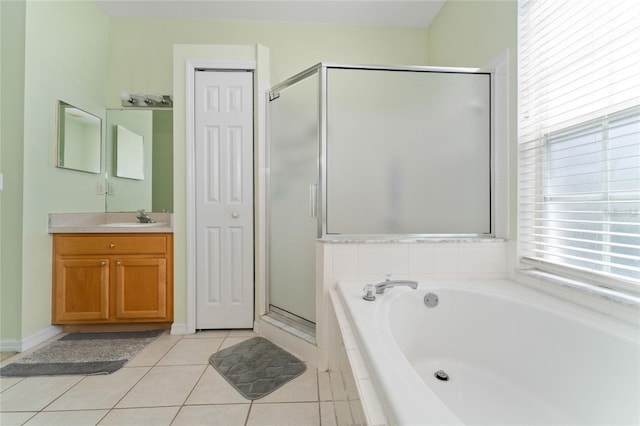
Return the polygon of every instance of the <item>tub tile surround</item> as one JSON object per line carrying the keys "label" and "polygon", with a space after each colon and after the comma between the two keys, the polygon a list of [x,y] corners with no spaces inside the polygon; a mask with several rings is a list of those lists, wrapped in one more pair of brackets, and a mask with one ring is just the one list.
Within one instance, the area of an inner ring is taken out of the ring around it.
{"label": "tub tile surround", "polygon": [[428,240],[404,240],[392,241],[370,240],[319,240],[316,245],[316,326],[317,366],[321,369],[327,369],[329,365],[329,354],[332,350],[330,338],[332,331],[330,322],[331,306],[330,292],[338,281],[351,281],[376,283],[384,280],[386,275],[391,275],[391,279],[410,279],[420,281],[450,279],[494,279],[507,277],[507,257],[508,243],[502,239],[430,239]]}
{"label": "tub tile surround", "polygon": [[160,224],[156,226],[126,227],[116,227],[104,226],[105,224],[137,222],[137,212],[121,212],[113,213],[97,212],[95,213],[49,213],[48,225],[49,233],[123,233],[142,232],[146,233],[161,232],[173,232],[173,213],[155,212],[147,212],[153,221]]}
{"label": "tub tile surround", "polygon": [[[340,297],[334,289],[338,281],[353,281],[358,283],[383,281],[385,274],[392,274],[392,279],[411,279],[421,281],[467,279],[509,279],[513,282],[567,301],[576,306],[577,311],[584,307],[599,313],[640,327],[640,299],[578,283],[563,282],[553,279],[517,273],[519,267],[516,241],[495,240],[477,241],[444,241],[383,243],[363,242],[317,242],[317,257],[318,351],[325,345],[329,354],[328,364],[335,403],[335,411],[339,424],[352,424],[361,418],[364,424],[375,425],[388,424],[382,407],[357,344],[346,314],[339,303],[333,304],[331,299]],[[406,261],[399,257],[406,253]]]}
{"label": "tub tile surround", "polygon": [[[332,332],[329,371],[329,376],[334,402],[335,413],[339,425],[363,424],[370,425],[384,425],[388,423],[383,413],[376,393],[368,393],[369,378],[368,371],[365,365],[360,368],[352,368],[358,361],[354,358],[361,357],[346,315],[340,304],[335,304],[331,310],[329,320]],[[330,290],[330,298],[339,297],[335,291]],[[363,407],[365,403],[369,404],[371,411]],[[378,411],[374,408],[377,403]]]}

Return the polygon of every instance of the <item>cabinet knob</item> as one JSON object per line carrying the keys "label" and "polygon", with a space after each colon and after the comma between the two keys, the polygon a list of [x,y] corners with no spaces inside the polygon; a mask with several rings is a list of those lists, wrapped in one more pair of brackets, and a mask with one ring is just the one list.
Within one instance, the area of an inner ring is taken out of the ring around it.
{"label": "cabinet knob", "polygon": [[121,261],[117,261],[116,264],[117,266],[121,266]]}
{"label": "cabinet knob", "polygon": [[100,263],[101,266],[105,266],[106,265],[106,261],[104,260],[103,259]]}
{"label": "cabinet knob", "polygon": [[239,212],[235,211],[232,213],[232,217],[234,218],[238,218],[239,216]]}
{"label": "cabinet knob", "polygon": [[110,248],[114,248],[115,246],[115,244],[114,243],[110,243],[109,246]]}

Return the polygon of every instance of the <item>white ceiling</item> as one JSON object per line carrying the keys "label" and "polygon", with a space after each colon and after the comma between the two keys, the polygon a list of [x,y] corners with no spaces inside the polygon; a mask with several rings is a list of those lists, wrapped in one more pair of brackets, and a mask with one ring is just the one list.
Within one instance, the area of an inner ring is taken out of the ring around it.
{"label": "white ceiling", "polygon": [[120,0],[95,0],[96,4],[111,16],[154,17],[193,19],[242,20],[256,21],[326,23],[372,25],[426,28],[439,11],[445,0],[281,0],[277,1],[269,0]]}

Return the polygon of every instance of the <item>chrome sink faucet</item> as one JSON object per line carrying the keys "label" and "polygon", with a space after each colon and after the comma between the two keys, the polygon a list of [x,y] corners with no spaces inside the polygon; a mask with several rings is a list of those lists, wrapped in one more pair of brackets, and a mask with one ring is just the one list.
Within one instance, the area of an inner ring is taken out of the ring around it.
{"label": "chrome sink faucet", "polygon": [[390,276],[386,276],[385,281],[379,283],[375,285],[376,294],[383,294],[386,289],[398,286],[408,286],[413,289],[417,289],[418,285],[418,281],[406,280],[390,280]]}
{"label": "chrome sink faucet", "polygon": [[144,208],[138,211],[139,214],[136,216],[140,223],[154,223],[154,222],[151,217],[148,216]]}

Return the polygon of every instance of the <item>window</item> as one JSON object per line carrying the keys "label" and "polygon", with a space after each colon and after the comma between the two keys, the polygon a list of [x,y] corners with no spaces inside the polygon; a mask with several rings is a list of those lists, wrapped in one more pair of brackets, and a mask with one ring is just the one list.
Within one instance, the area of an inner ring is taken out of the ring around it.
{"label": "window", "polygon": [[640,18],[640,5],[634,1],[604,2],[563,2],[520,0],[519,5],[520,52],[519,87],[521,117],[519,122],[519,250],[524,262],[535,262],[538,268],[571,275],[588,273],[591,278],[605,285],[637,292],[640,288],[640,27],[636,24]]}

